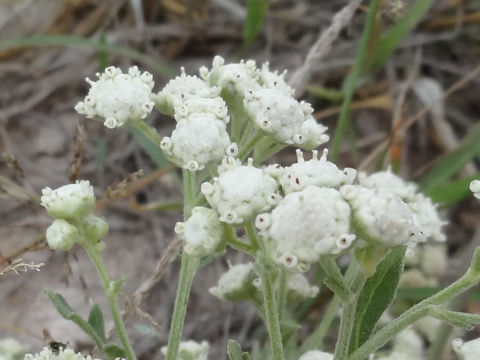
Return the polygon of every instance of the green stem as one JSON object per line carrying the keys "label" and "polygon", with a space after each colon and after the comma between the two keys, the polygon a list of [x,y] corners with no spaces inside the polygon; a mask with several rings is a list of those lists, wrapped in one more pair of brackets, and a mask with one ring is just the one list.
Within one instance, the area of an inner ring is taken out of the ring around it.
{"label": "green stem", "polygon": [[277,143],[276,143],[271,146],[263,151],[256,153],[255,152],[254,161],[254,165],[257,166],[261,164],[266,160],[285,148],[288,145]]}
{"label": "green stem", "polygon": [[325,284],[344,302],[349,302],[351,298],[352,294],[344,279],[338,266],[336,262],[332,257],[328,256],[322,256],[319,261],[319,263],[326,275]]}
{"label": "green stem", "polygon": [[250,241],[251,246],[254,252],[260,248],[261,244],[258,238],[256,231],[252,222],[248,222],[244,225],[245,231]]}
{"label": "green stem", "polygon": [[427,315],[432,305],[439,305],[448,301],[477,284],[479,280],[479,263],[480,251],[476,250],[474,258],[471,266],[463,276],[446,288],[429,298],[422,301],[406,311],[393,321],[367,340],[364,344],[351,354],[349,360],[364,360],[370,354],[382,347],[402,330],[424,316]]}
{"label": "green stem", "polygon": [[238,158],[242,160],[251,152],[260,139],[264,137],[264,136],[261,131],[257,130],[255,133],[247,143],[241,147],[238,154]]}
{"label": "green stem", "polygon": [[128,338],[127,333],[122,318],[116,299],[117,293],[115,290],[113,282],[109,278],[108,274],[102,259],[100,250],[90,240],[85,238],[81,243],[90,259],[94,265],[100,278],[109,303],[114,323],[121,342],[126,352],[127,359],[132,360],[136,359],[133,349]]}
{"label": "green stem", "polygon": [[253,250],[251,246],[247,243],[237,238],[235,231],[235,228],[231,225],[230,225],[223,223],[224,233],[224,235],[226,239],[227,244],[236,249],[247,253],[251,255],[253,255]]}
{"label": "green stem", "polygon": [[372,0],[370,4],[366,22],[363,31],[355,64],[350,74],[345,83],[344,97],[337,126],[332,143],[332,147],[329,156],[331,161],[335,162],[338,157],[343,136],[348,126],[350,114],[350,109],[356,84],[366,57],[368,47],[372,31],[380,0]]}
{"label": "green stem", "polygon": [[[173,313],[168,342],[168,346],[166,360],[176,360],[178,354],[189,298],[193,280],[200,263],[200,259],[183,252],[181,259],[181,265],[179,279]],[[184,193],[184,219],[186,220],[190,217],[195,201],[195,173],[184,169],[183,171]]]}
{"label": "green stem", "polygon": [[275,296],[274,283],[271,269],[264,269],[266,270],[261,272],[261,278],[264,301],[265,313],[271,348],[273,356],[273,360],[284,360],[283,348],[280,324]]}
{"label": "green stem", "polygon": [[162,139],[162,138],[157,132],[154,128],[149,125],[144,121],[137,121],[128,126],[132,126],[134,127],[142,133],[145,137],[158,146],[159,146]]}
{"label": "green stem", "polygon": [[288,274],[286,270],[284,269],[280,269],[278,293],[278,316],[280,320],[281,321],[282,321],[284,317],[284,313],[286,310],[287,297],[288,287]]}
{"label": "green stem", "polygon": [[357,304],[359,293],[365,283],[366,277],[362,270],[358,271],[351,289],[353,293],[353,298],[348,302],[344,302],[343,311],[340,324],[340,328],[335,351],[334,360],[344,360],[348,359],[349,351],[350,341],[354,326]]}

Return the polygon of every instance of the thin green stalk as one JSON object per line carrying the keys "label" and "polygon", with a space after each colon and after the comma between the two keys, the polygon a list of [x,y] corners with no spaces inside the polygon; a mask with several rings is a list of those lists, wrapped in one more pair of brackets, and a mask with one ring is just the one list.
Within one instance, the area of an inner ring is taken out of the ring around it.
{"label": "thin green stalk", "polygon": [[[179,279],[169,335],[168,346],[166,360],[176,360],[178,354],[189,298],[193,280],[200,263],[200,259],[183,252],[181,260],[181,265]],[[184,193],[184,219],[189,219],[195,200],[195,173],[184,169],[183,171]]]}
{"label": "thin green stalk", "polygon": [[356,84],[366,57],[368,47],[380,0],[372,0],[370,4],[366,22],[363,30],[355,64],[345,84],[344,97],[337,126],[332,143],[332,147],[329,156],[334,163],[338,158],[338,157],[343,136],[348,126],[350,115],[350,109]]}
{"label": "thin green stalk", "polygon": [[326,275],[324,282],[343,302],[349,302],[351,298],[352,294],[342,275],[340,270],[336,262],[332,257],[328,256],[322,256],[319,261],[319,263]]}
{"label": "thin green stalk", "polygon": [[247,243],[241,240],[236,236],[235,229],[232,225],[229,225],[224,223],[223,225],[224,231],[224,235],[226,239],[227,244],[236,249],[247,253],[253,255],[253,250],[251,246]]}
{"label": "thin green stalk", "polygon": [[257,166],[263,163],[263,162],[279,152],[284,149],[287,145],[278,143],[276,143],[267,149],[261,152],[255,153],[254,160],[254,165]]}
{"label": "thin green stalk", "polygon": [[262,137],[264,137],[263,133],[260,131],[256,131],[255,133],[248,142],[244,145],[242,147],[239,151],[238,156],[238,158],[243,160],[253,149],[258,142]]}
{"label": "thin green stalk", "polygon": [[137,121],[133,123],[132,123],[131,127],[132,126],[142,133],[145,137],[153,143],[159,146],[162,139],[162,137],[158,134],[156,130],[144,121]]}
{"label": "thin green stalk", "polygon": [[274,286],[273,275],[271,269],[267,269],[261,273],[261,278],[264,301],[265,313],[270,342],[273,358],[273,360],[284,360],[283,347],[278,310],[276,302]]}
{"label": "thin green stalk", "polygon": [[251,246],[254,251],[258,250],[260,248],[261,244],[258,238],[256,231],[252,222],[247,222],[244,227],[247,235],[250,241]]}
{"label": "thin green stalk", "polygon": [[480,250],[476,249],[472,264],[465,274],[459,279],[446,288],[434,295],[422,301],[406,311],[374,335],[367,340],[364,344],[351,354],[349,360],[364,360],[370,354],[382,347],[402,330],[422,317],[427,315],[432,305],[439,305],[448,301],[469,289],[479,282],[480,268]]}
{"label": "thin green stalk", "polygon": [[340,328],[337,342],[335,350],[334,360],[348,360],[350,341],[353,330],[357,305],[358,295],[366,280],[366,277],[362,270],[358,271],[351,289],[353,293],[353,298],[348,302],[344,302],[343,311],[340,324]]}
{"label": "thin green stalk", "polygon": [[127,359],[132,360],[136,359],[133,349],[128,338],[127,334],[118,305],[116,300],[117,292],[116,292],[112,282],[109,278],[106,268],[101,257],[101,253],[89,239],[85,239],[81,243],[90,259],[94,265],[100,278],[109,303],[114,323],[121,342],[126,352]]}
{"label": "thin green stalk", "polygon": [[287,297],[288,285],[288,275],[286,270],[284,269],[280,269],[279,279],[278,296],[278,316],[280,320],[281,321],[282,321],[284,317],[284,313],[286,310]]}

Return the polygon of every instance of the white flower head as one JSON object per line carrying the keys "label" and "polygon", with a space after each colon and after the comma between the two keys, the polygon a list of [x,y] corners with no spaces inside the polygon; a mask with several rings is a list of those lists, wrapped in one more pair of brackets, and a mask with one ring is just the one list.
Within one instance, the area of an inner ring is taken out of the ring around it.
{"label": "white flower head", "polygon": [[228,123],[230,119],[228,114],[228,110],[227,106],[225,102],[221,97],[217,96],[212,98],[192,98],[174,106],[174,116],[177,122],[181,121],[184,119],[186,119],[193,114],[204,113],[212,114],[219,120]]}
{"label": "white flower head", "polygon": [[211,207],[215,209],[220,215],[220,221],[233,224],[240,224],[254,218],[257,214],[268,210],[277,203],[281,198],[278,192],[278,185],[275,179],[268,174],[265,170],[257,168],[252,165],[252,159],[249,159],[247,166],[238,166],[235,161],[230,161],[227,168],[217,177],[213,179],[213,183],[202,183],[201,190]]}
{"label": "white flower head", "polygon": [[[207,360],[208,356],[209,349],[209,345],[207,341],[202,341],[201,343],[191,340],[187,340],[189,341],[184,341],[180,343],[178,354],[176,360]],[[167,345],[161,348],[162,355],[167,355]]]}
{"label": "white flower head", "polygon": [[82,220],[82,225],[84,226],[84,230],[89,239],[93,241],[102,239],[108,232],[108,224],[104,218],[91,215],[93,216],[88,216]]}
{"label": "white flower head", "polygon": [[469,187],[473,194],[476,198],[480,199],[480,180],[473,180],[470,184],[470,186]]}
{"label": "white flower head", "polygon": [[446,237],[443,228],[448,222],[441,220],[441,219],[438,213],[437,208],[430,198],[418,192],[410,201],[406,202],[414,214],[415,221],[424,234],[426,240],[431,240],[439,242],[446,242]]}
{"label": "white flower head", "polygon": [[387,170],[378,172],[368,175],[366,173],[360,172],[358,175],[358,180],[361,185],[368,188],[375,189],[382,189],[390,192],[401,198],[403,200],[407,202],[415,197],[417,190],[417,185],[411,182],[406,181],[397,175],[392,172],[390,166]]}
{"label": "white flower head", "polygon": [[290,302],[296,301],[300,301],[317,296],[319,289],[317,286],[310,285],[308,280],[303,274],[299,273],[293,273],[289,275],[287,281],[287,297]]}
{"label": "white flower head", "polygon": [[225,122],[218,120],[214,114],[208,113],[195,113],[177,123],[177,126],[170,137],[164,137],[160,144],[161,149],[165,152],[168,158],[177,165],[192,171],[203,170],[208,163],[220,163],[221,159],[225,156],[231,145],[231,141],[227,132]]}
{"label": "white flower head", "polygon": [[25,353],[25,347],[16,340],[12,338],[5,338],[0,340],[0,359],[5,360],[18,360],[22,358]]}
{"label": "white flower head", "polygon": [[360,236],[365,240],[377,243],[382,243],[384,246],[391,247],[419,242],[424,240],[423,234],[415,221],[414,215],[408,205],[397,196],[390,192],[380,189],[371,189],[358,185],[345,185],[340,190],[345,199],[350,203],[353,213],[353,221]]}
{"label": "white flower head", "polygon": [[71,249],[74,243],[80,239],[80,234],[78,229],[73,225],[63,219],[55,219],[53,223],[47,228],[46,233],[46,239],[48,244],[51,249],[56,250],[67,251]]}
{"label": "white flower head", "polygon": [[95,206],[95,199],[94,190],[89,181],[82,180],[72,184],[65,185],[54,190],[48,187],[47,187],[42,190],[41,205],[45,207],[48,213],[54,218],[75,219],[84,217],[92,212]]}
{"label": "white flower head", "polygon": [[460,339],[456,339],[452,341],[452,347],[454,351],[457,355],[460,360],[476,360],[480,359],[480,338],[478,338],[470,341],[464,342]]}
{"label": "white flower head", "polygon": [[204,207],[195,207],[192,211],[192,215],[184,222],[177,223],[175,227],[175,232],[185,241],[184,246],[185,252],[193,256],[202,257],[214,253],[220,244],[222,239],[223,231],[218,215],[214,210]]}
{"label": "white flower head", "polygon": [[333,360],[333,355],[319,350],[313,350],[307,352],[300,356],[301,357],[297,360]]}
{"label": "white flower head", "polygon": [[313,149],[328,141],[329,137],[325,133],[327,129],[324,125],[318,124],[312,116],[313,109],[310,105],[304,102],[299,102],[291,96],[285,95],[281,90],[275,89],[269,89],[247,90],[244,102],[245,110],[252,119],[257,127],[265,133],[273,137],[276,141],[287,144],[294,145],[307,149]]}
{"label": "white flower head", "polygon": [[209,292],[213,295],[223,300],[232,301],[239,301],[247,299],[256,291],[255,287],[253,283],[257,276],[254,270],[253,262],[249,262],[249,263],[233,265],[220,277],[216,286],[209,289]]}
{"label": "white flower head", "polygon": [[88,94],[83,101],[80,102],[74,107],[77,112],[86,116],[89,118],[104,121],[104,125],[109,128],[121,127],[130,121],[136,121],[147,118],[153,109],[154,104],[151,91],[154,85],[152,74],[145,72],[141,73],[137,67],[130,67],[127,74],[123,74],[119,68],[111,67],[106,68],[103,74],[96,73],[98,80],[94,82],[88,78],[86,80],[90,87]]}
{"label": "white flower head", "polygon": [[180,75],[168,82],[165,86],[158,94],[154,96],[154,100],[160,111],[168,115],[173,115],[174,107],[178,106],[187,100],[194,98],[213,98],[218,96],[220,92],[220,88],[216,86],[211,86],[201,79],[196,76],[186,75],[184,68],[182,66]]}
{"label": "white flower head", "polygon": [[[94,360],[90,355],[85,356],[81,353],[77,353],[72,349],[67,347],[67,348],[60,347],[59,351],[54,351],[48,347],[44,347],[40,353],[36,354],[26,354],[23,360]],[[101,359],[94,359],[99,360]]]}
{"label": "white flower head", "polygon": [[334,189],[309,186],[301,191],[288,194],[273,210],[270,214],[261,214],[257,216],[255,224],[264,238],[271,243],[274,261],[288,268],[295,269],[301,272],[305,272],[311,264],[319,260],[320,255],[331,255],[338,254],[349,247],[356,238],[354,234],[350,233],[350,223],[351,213],[349,205],[342,197],[339,191]]}
{"label": "white flower head", "polygon": [[284,70],[280,75],[277,71],[271,71],[269,68],[269,62],[264,62],[259,72],[259,82],[263,88],[273,89],[277,89],[285,93],[285,94],[293,97],[295,92],[293,88],[289,86],[285,80],[285,76],[288,70]]}
{"label": "white flower head", "polygon": [[297,163],[282,169],[271,167],[269,169],[273,175],[277,178],[282,188],[286,194],[293,192],[300,191],[309,186],[313,185],[323,187],[338,188],[343,185],[350,184],[354,181],[356,174],[356,170],[349,168],[345,168],[342,172],[334,163],[327,161],[327,156],[328,150],[325,149],[320,159],[318,159],[318,151],[314,150],[312,152],[313,155],[311,160],[305,161],[301,150],[297,148]]}
{"label": "white flower head", "polygon": [[245,61],[242,60],[238,63],[225,64],[223,58],[219,56],[215,56],[212,63],[212,69],[209,71],[204,68],[200,70],[201,77],[211,84],[220,86],[224,90],[232,94],[243,96],[246,90],[260,88],[258,81],[259,73],[255,61],[251,60]]}

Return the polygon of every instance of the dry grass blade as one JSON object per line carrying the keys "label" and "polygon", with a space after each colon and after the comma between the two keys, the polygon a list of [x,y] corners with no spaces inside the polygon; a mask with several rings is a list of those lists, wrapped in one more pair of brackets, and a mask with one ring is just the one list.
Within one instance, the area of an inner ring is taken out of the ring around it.
{"label": "dry grass blade", "polygon": [[79,124],[77,126],[77,134],[75,138],[74,147],[74,158],[71,166],[69,172],[69,181],[72,183],[76,181],[79,178],[82,161],[83,151],[83,147],[84,127]]}
{"label": "dry grass blade", "polygon": [[295,89],[297,96],[301,96],[306,87],[306,80],[309,76],[313,65],[330,52],[333,43],[338,37],[342,29],[349,24],[357,8],[358,8],[362,0],[353,0],[334,16],[331,24],[320,36],[310,49],[305,60],[303,65],[293,74],[289,82],[291,86]]}
{"label": "dry grass blade", "polygon": [[2,268],[0,268],[0,276],[2,276],[12,272],[18,275],[21,272],[36,271],[40,271],[40,267],[44,266],[44,263],[34,264],[36,263],[27,263],[22,260],[24,259],[16,259],[12,261],[9,264]]}
{"label": "dry grass blade", "polygon": [[111,201],[126,197],[127,195],[127,188],[134,183],[143,176],[143,170],[141,169],[137,171],[129,174],[128,173],[127,177],[118,183],[108,187],[106,191],[106,198]]}
{"label": "dry grass blade", "polygon": [[10,155],[6,153],[3,153],[2,156],[4,160],[8,167],[12,169],[22,178],[24,178],[24,172],[23,170],[13,155]]}

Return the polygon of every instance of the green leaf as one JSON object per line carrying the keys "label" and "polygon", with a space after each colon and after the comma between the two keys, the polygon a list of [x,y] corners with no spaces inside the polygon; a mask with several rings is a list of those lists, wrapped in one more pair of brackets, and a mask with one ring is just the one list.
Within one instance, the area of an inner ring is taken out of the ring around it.
{"label": "green leaf", "polygon": [[382,37],[376,45],[370,70],[375,70],[381,68],[388,59],[392,53],[399,44],[418,23],[422,18],[430,7],[434,0],[419,0],[414,4],[401,20],[398,21],[387,34]]}
{"label": "green leaf", "polygon": [[81,316],[74,312],[65,299],[61,294],[45,290],[45,291],[51,302],[56,309],[64,318],[73,322],[83,330],[95,343],[99,349],[103,348],[105,342],[98,335],[92,325],[83,319]]}
{"label": "green leaf", "polygon": [[244,24],[243,33],[244,47],[246,48],[250,46],[258,35],[262,28],[265,15],[267,9],[269,4],[269,0],[247,0],[247,13]]}
{"label": "green leaf", "polygon": [[142,63],[170,78],[175,76],[176,72],[166,65],[162,64],[159,60],[143,54],[131,48],[113,45],[96,40],[87,39],[79,37],[66,35],[40,35],[38,36],[32,36],[9,39],[0,41],[0,51],[17,48],[36,46],[67,46],[94,49],[94,50],[109,53],[113,53],[125,56]]}
{"label": "green leaf", "polygon": [[231,339],[228,342],[227,349],[227,353],[230,360],[249,360],[250,358],[248,353],[247,352],[243,352],[242,353],[240,344],[236,341]]}
{"label": "green leaf", "polygon": [[397,290],[396,299],[403,299],[408,300],[419,301],[427,298],[434,295],[442,289],[438,287],[417,287],[415,288],[400,288]]}
{"label": "green leaf", "polygon": [[471,128],[467,136],[462,141],[457,149],[444,156],[438,163],[420,182],[420,188],[422,192],[429,194],[436,188],[442,186],[468,163],[473,159],[480,154],[480,123]]}
{"label": "green leaf", "polygon": [[468,330],[473,330],[474,325],[480,324],[480,315],[476,314],[463,313],[440,308],[435,306],[431,308],[428,315],[445,322],[453,326],[456,326],[464,328]]}
{"label": "green leaf", "polygon": [[104,319],[102,311],[98,304],[94,304],[89,313],[88,322],[97,334],[102,340],[105,344],[106,340],[105,330],[104,323]]}
{"label": "green leaf", "polygon": [[123,348],[116,344],[110,343],[103,345],[102,351],[108,356],[108,357],[113,359],[122,358],[126,358],[126,352]]}
{"label": "green leaf", "polygon": [[375,272],[366,282],[359,295],[355,317],[355,321],[350,346],[350,354],[364,343],[370,336],[373,332],[377,322],[383,313],[393,300],[397,289],[399,280],[404,264],[404,258],[406,247],[400,246],[401,247],[392,248],[378,265]]}
{"label": "green leaf", "polygon": [[480,172],[471,176],[465,177],[456,181],[451,182],[450,184],[443,186],[437,186],[430,191],[429,195],[435,203],[439,203],[442,208],[451,206],[452,205],[473,195],[472,194],[469,188],[470,182],[476,179],[480,179]]}
{"label": "green leaf", "polygon": [[316,85],[312,85],[307,87],[307,90],[313,95],[319,98],[329,100],[333,102],[338,102],[342,100],[344,96],[342,92],[335,89],[327,88],[322,86]]}

